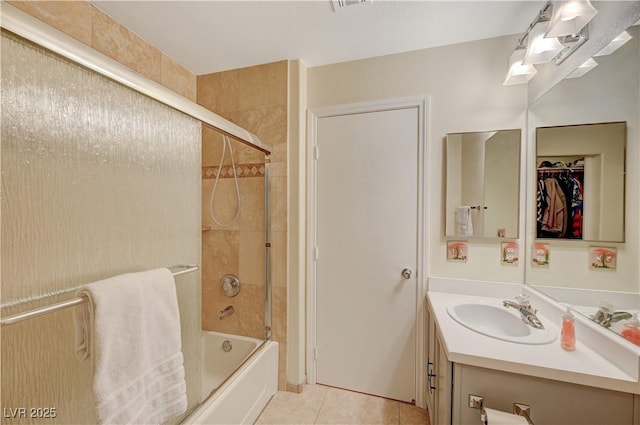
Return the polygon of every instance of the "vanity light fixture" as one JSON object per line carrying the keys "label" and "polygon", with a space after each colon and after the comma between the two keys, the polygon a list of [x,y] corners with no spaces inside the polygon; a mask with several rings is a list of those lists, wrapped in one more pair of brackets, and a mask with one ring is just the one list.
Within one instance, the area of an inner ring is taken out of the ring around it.
{"label": "vanity light fixture", "polygon": [[568,1],[556,1],[553,5],[553,12],[545,37],[556,37],[573,35],[578,33],[595,17],[598,12],[591,4],[589,0],[572,0]]}
{"label": "vanity light fixture", "polygon": [[[527,83],[535,74],[534,64],[542,64],[554,61],[556,65],[560,64],[588,40],[588,22],[599,12],[591,6],[588,0],[554,1],[548,0],[537,16],[529,26],[524,34],[518,41],[517,47],[511,57],[507,76],[503,85]],[[561,22],[566,21],[575,21],[571,24],[577,32],[567,33],[566,24],[561,31],[556,28]],[[514,55],[520,50],[524,51],[518,55],[523,55],[521,62],[514,59]],[[522,65],[531,67],[526,71],[521,68],[514,68],[514,64]],[[512,78],[516,72],[519,78]],[[553,34],[564,34],[556,36],[549,36]],[[583,15],[589,17],[583,19]]]}
{"label": "vanity light fixture", "polygon": [[602,56],[611,54],[623,45],[633,37],[626,31],[624,31],[615,38],[606,46],[593,56]]}
{"label": "vanity light fixture", "polygon": [[550,61],[560,53],[564,47],[560,42],[557,37],[546,37],[545,34],[549,23],[545,21],[538,21],[531,30],[528,35],[528,46],[525,54],[523,63],[528,65],[545,63]]}
{"label": "vanity light fixture", "polygon": [[591,70],[591,69],[595,68],[598,64],[593,58],[590,58],[586,61],[575,70],[566,77],[567,78],[577,78],[581,77]]}
{"label": "vanity light fixture", "polygon": [[507,75],[502,85],[511,85],[527,83],[537,72],[536,68],[532,65],[526,65],[522,63],[525,55],[525,49],[516,49],[512,54],[509,61],[509,67]]}

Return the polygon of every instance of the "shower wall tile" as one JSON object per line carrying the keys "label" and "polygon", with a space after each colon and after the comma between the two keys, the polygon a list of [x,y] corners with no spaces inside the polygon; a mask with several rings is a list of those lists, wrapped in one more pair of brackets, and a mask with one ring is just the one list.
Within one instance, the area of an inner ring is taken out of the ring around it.
{"label": "shower wall tile", "polygon": [[[203,167],[219,165],[221,154],[222,156],[222,143],[223,139],[221,134],[217,131],[203,125],[202,130],[202,163]],[[231,164],[230,157],[231,156],[225,155],[225,160],[222,164]]]}
{"label": "shower wall tile", "polygon": [[[273,339],[282,343],[286,341],[287,309],[286,241],[287,237],[287,180],[288,104],[288,61],[274,63],[205,75],[197,76],[197,101],[205,107],[252,132],[273,149],[270,168],[271,180],[271,221],[272,241],[271,258],[273,290],[272,309],[273,319],[272,323]],[[258,232],[264,237],[264,178],[241,178],[242,207],[238,228],[241,233],[240,263],[242,275],[258,277],[264,266],[264,251],[257,244]],[[254,286],[262,289],[262,293],[240,295],[231,301],[236,309],[235,320],[244,335],[253,334],[262,338],[264,330],[264,286]],[[221,153],[221,137],[206,131],[203,135],[203,166],[218,165]],[[257,150],[246,147],[237,147],[233,141],[234,157],[241,164],[264,162],[264,155]],[[286,388],[286,343],[280,346],[280,369],[279,386],[282,391]],[[211,179],[204,179],[203,185],[203,210],[203,224],[208,226],[208,193],[212,186]],[[232,321],[225,325],[227,319],[210,324],[218,329],[234,326]],[[212,316],[205,310],[212,309],[211,305],[203,305],[203,315]],[[228,182],[234,179],[224,178],[217,185]],[[229,299],[223,300],[215,308],[222,306]],[[215,260],[203,258],[203,263]],[[227,186],[225,190],[233,189]]]}
{"label": "shower wall tile", "polygon": [[286,232],[287,230],[287,177],[273,177],[271,180],[271,221],[272,231],[277,232],[277,231]]}
{"label": "shower wall tile", "polygon": [[[202,238],[203,245],[202,250],[203,261],[202,268],[202,275],[203,281],[210,282],[220,282],[221,277],[227,274],[233,274],[238,275],[240,270],[239,261],[239,255],[240,235],[238,231],[220,230],[213,230],[203,233]],[[210,259],[214,261],[205,261]]]}
{"label": "shower wall tile", "polygon": [[256,232],[250,231],[241,231],[240,232],[239,271],[239,277],[242,282],[246,282],[264,287],[265,281],[264,273],[265,263],[265,235],[263,231]]}
{"label": "shower wall tile", "polygon": [[83,0],[69,1],[56,1],[8,0],[11,4],[64,33],[95,49],[148,78],[159,83],[192,101],[196,101],[196,89],[197,85],[196,76],[188,70],[116,21],[96,8],[88,1]]}
{"label": "shower wall tile", "polygon": [[98,9],[94,9],[93,14],[93,48],[107,55],[146,77],[160,83],[162,81],[161,76],[161,71],[162,53],[127,28],[118,24],[115,20]]}
{"label": "shower wall tile", "polygon": [[215,112],[228,118],[226,113],[233,111],[237,111],[239,108],[238,102],[239,84],[239,75],[237,71],[228,71],[197,76],[197,102],[203,106]]}
{"label": "shower wall tile", "polygon": [[287,342],[287,287],[274,287],[272,293],[272,331],[274,340],[281,342]]}
{"label": "shower wall tile", "polygon": [[165,54],[161,54],[161,78],[160,83],[186,98],[195,102],[196,96],[196,76],[183,66]]}
{"label": "shower wall tile", "polygon": [[287,283],[287,236],[286,232],[280,231],[274,231],[271,235],[271,251],[272,259],[271,263],[272,273],[272,283],[274,287],[286,287]]}
{"label": "shower wall tile", "polygon": [[286,391],[287,383],[286,369],[287,347],[287,343],[279,342],[279,356],[280,362],[279,360],[278,383],[278,387],[279,391]]}
{"label": "shower wall tile", "polygon": [[9,3],[55,28],[69,35],[87,45],[91,46],[92,42],[92,20],[93,6],[87,1],[21,1],[10,0]]}
{"label": "shower wall tile", "polygon": [[[208,310],[207,314],[203,314],[203,329],[208,330],[251,337],[260,339],[264,339],[264,311],[265,295],[264,286],[241,282],[241,289],[238,295],[234,297],[227,297],[223,293],[218,280],[212,285],[207,285],[206,297],[203,290],[203,306]],[[219,318],[219,312],[229,306],[234,306],[234,313],[222,319]]]}
{"label": "shower wall tile", "polygon": [[[252,178],[240,179],[240,187],[242,195],[242,208],[239,220],[241,230],[248,231],[260,231],[264,232],[265,226],[265,195],[264,178],[260,177]],[[224,179],[232,184],[234,179]]]}
{"label": "shower wall tile", "polygon": [[238,110],[258,110],[266,107],[283,106],[287,106],[288,63],[286,60],[272,63],[244,68],[238,70],[239,89],[238,90]]}

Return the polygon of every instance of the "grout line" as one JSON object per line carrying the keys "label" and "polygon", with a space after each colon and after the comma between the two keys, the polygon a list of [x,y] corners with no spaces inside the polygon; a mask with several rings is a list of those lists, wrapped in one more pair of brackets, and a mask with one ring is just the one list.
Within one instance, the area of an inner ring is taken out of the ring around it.
{"label": "grout line", "polygon": [[[318,418],[320,417],[320,413],[322,410],[322,409],[324,406],[329,389],[328,387],[325,387],[326,389],[323,396],[322,401],[320,404],[320,406],[316,414],[313,424],[316,425],[318,422]],[[319,384],[314,384],[317,385]]]}

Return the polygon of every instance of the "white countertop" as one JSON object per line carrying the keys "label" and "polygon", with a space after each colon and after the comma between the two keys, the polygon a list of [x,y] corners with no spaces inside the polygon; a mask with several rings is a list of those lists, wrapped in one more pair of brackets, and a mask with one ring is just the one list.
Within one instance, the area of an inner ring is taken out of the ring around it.
{"label": "white countertop", "polygon": [[[436,322],[449,360],[457,363],[527,375],[636,394],[640,394],[640,383],[638,379],[638,360],[625,370],[606,358],[587,344],[580,340],[582,327],[576,326],[576,351],[566,351],[560,347],[560,320],[557,324],[539,312],[538,316],[546,327],[555,331],[558,337],[551,344],[537,345],[520,344],[504,341],[480,334],[459,324],[446,311],[447,305],[457,302],[487,302],[500,304],[503,299],[514,299],[511,294],[498,298],[495,292],[489,291],[491,297],[433,291],[429,289],[427,297]],[[633,363],[633,350],[631,349],[631,363]],[[533,308],[538,307],[532,299]]]}

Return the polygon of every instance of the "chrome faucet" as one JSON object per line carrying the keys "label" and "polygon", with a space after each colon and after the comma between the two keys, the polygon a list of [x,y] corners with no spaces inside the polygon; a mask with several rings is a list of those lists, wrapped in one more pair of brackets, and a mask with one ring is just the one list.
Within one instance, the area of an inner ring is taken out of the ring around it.
{"label": "chrome faucet", "polygon": [[232,315],[234,312],[235,311],[233,306],[229,305],[231,306],[228,306],[219,312],[219,319],[221,320],[228,316]]}
{"label": "chrome faucet", "polygon": [[519,311],[521,315],[522,320],[527,324],[537,329],[545,329],[542,323],[536,315],[537,311],[533,309],[530,303],[527,295],[522,294],[517,296],[516,297],[516,301],[504,300],[502,305],[506,307],[511,307]]}
{"label": "chrome faucet", "polygon": [[612,307],[608,304],[602,303],[597,311],[592,318],[592,320],[601,325],[607,328],[609,328],[612,324],[621,320],[629,319],[634,316],[630,313],[622,311],[613,311]]}

